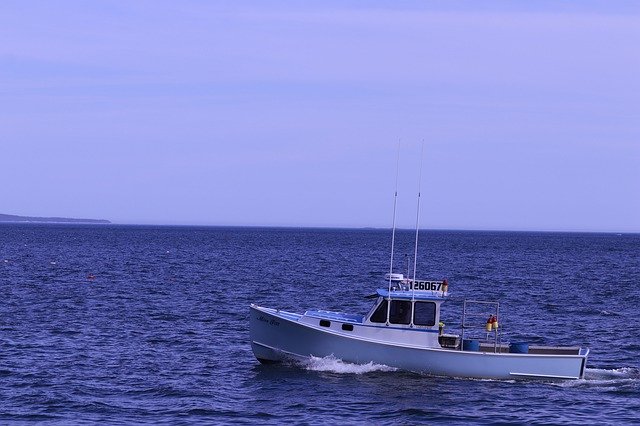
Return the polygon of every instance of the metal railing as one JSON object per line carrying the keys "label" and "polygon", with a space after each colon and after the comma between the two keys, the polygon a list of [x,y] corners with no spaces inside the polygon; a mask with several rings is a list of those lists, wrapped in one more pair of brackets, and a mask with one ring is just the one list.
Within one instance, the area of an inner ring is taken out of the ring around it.
{"label": "metal railing", "polygon": [[[497,353],[501,343],[500,323],[498,323],[498,327],[490,331],[486,331],[486,322],[482,322],[482,318],[486,318],[494,315],[497,320],[499,317],[499,302],[491,302],[475,300],[469,300],[465,299],[463,305],[462,324],[460,350],[463,350],[465,338],[465,330],[483,329],[485,334],[483,341],[491,343],[493,341],[494,353]],[[470,313],[468,307],[474,305],[487,305],[492,306],[494,308],[482,313],[474,312]],[[468,322],[468,319],[473,321]]]}

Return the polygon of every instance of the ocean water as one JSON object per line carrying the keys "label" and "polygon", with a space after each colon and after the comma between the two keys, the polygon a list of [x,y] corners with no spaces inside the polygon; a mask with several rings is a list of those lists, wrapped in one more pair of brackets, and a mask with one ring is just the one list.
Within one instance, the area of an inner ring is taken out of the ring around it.
{"label": "ocean water", "polygon": [[[144,424],[231,423],[292,424],[471,424],[571,424],[640,424],[640,235],[545,233],[421,231],[418,277],[449,280],[452,299],[443,308],[448,333],[457,331],[463,298],[499,300],[504,340],[591,347],[585,379],[570,382],[473,380],[431,377],[374,364],[352,365],[335,358],[314,358],[287,365],[260,365],[251,354],[248,331],[248,308],[250,303],[296,311],[318,308],[365,313],[372,302],[364,297],[385,284],[382,276],[388,271],[390,231],[360,230],[100,226],[4,224],[0,228],[0,422]],[[399,271],[406,266],[406,254],[413,252],[412,231],[398,232],[396,257]]]}

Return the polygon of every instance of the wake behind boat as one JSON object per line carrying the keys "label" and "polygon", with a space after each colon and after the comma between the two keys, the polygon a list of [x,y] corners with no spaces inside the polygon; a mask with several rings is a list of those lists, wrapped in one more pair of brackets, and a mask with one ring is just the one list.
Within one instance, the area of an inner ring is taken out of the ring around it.
{"label": "wake behind boat", "polygon": [[[410,371],[442,376],[494,379],[583,379],[589,348],[530,346],[525,343],[504,344],[500,340],[497,303],[465,300],[461,335],[443,334],[440,320],[441,305],[448,299],[448,280],[430,281],[405,279],[402,274],[387,274],[392,283],[389,289],[377,289],[375,302],[369,312],[364,315],[318,310],[313,310],[300,314],[251,305],[250,327],[251,345],[255,356],[262,363],[278,362],[293,358],[333,356],[347,362],[358,364],[375,363]],[[467,316],[474,304],[489,306],[494,312],[483,326],[484,339],[467,339],[463,336],[474,328],[473,322]]]}

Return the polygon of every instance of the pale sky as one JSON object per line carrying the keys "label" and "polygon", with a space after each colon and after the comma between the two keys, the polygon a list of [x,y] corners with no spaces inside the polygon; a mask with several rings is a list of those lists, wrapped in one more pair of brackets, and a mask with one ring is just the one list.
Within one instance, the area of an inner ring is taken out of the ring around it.
{"label": "pale sky", "polygon": [[104,218],[119,223],[371,227],[391,226],[397,140],[401,140],[398,222],[401,227],[414,226],[420,145],[425,140],[421,227],[426,228],[640,232],[640,2],[608,1],[271,1],[20,1],[0,3],[0,214]]}

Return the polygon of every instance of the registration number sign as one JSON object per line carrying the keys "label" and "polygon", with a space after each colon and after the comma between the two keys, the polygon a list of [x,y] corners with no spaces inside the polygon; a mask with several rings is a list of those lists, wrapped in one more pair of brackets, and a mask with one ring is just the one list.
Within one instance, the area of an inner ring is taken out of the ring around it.
{"label": "registration number sign", "polygon": [[442,291],[443,281],[427,281],[411,280],[410,285],[412,290],[416,290],[437,291]]}

